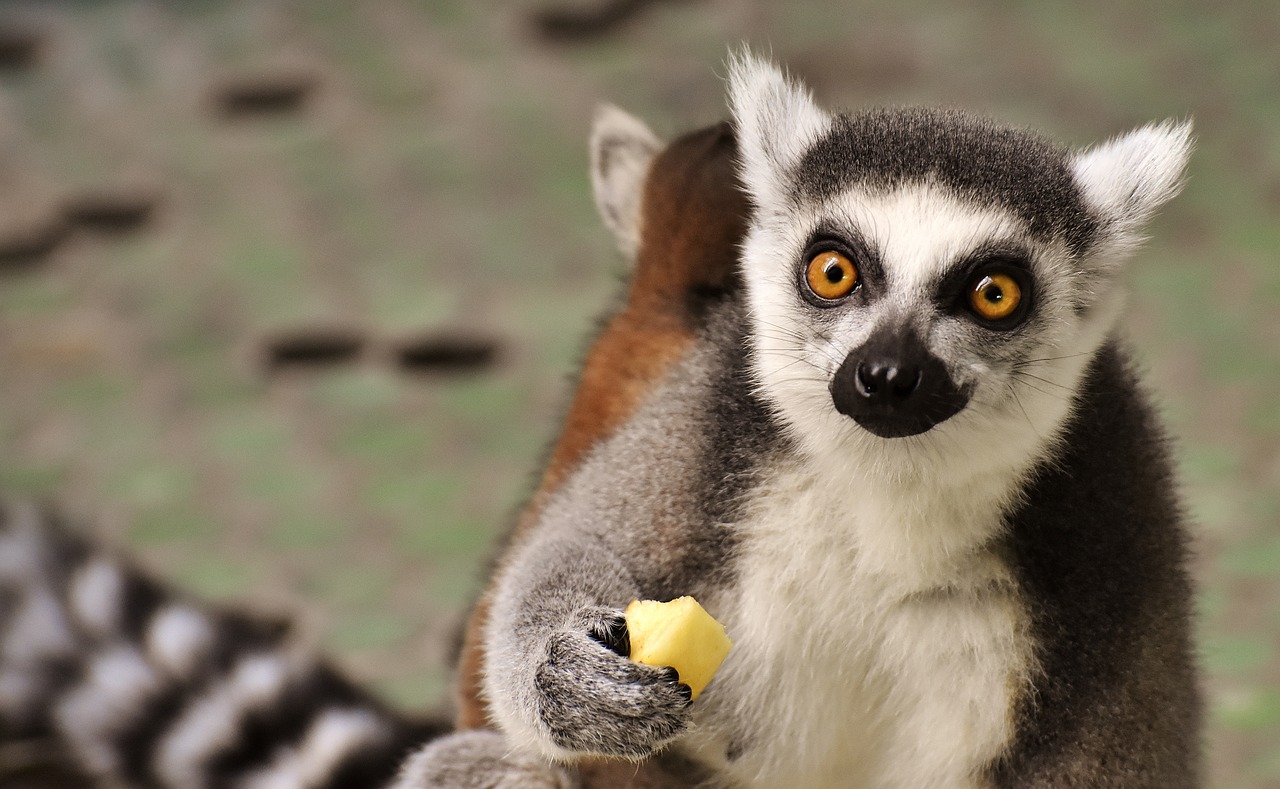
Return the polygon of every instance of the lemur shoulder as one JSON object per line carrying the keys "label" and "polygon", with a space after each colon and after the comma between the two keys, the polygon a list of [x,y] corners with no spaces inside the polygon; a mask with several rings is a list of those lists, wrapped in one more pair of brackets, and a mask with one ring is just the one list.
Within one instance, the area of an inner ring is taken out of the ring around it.
{"label": "lemur shoulder", "polygon": [[[628,758],[656,776],[649,785],[729,787],[1194,786],[1198,784],[1200,705],[1191,641],[1185,529],[1165,440],[1119,339],[1124,267],[1152,214],[1178,191],[1191,143],[1188,124],[1155,124],[1083,151],[1065,150],[1031,133],[958,112],[912,109],[832,116],[772,66],[746,54],[731,64],[730,95],[740,159],[738,174],[753,207],[740,255],[741,294],[714,306],[644,398],[547,490],[498,565],[479,633],[481,696],[496,730],[453,734],[424,751],[404,775],[426,785],[516,785],[607,786],[591,774],[596,758]],[[633,663],[620,653],[621,608],[634,598],[665,599],[692,593],[725,623],[737,646],[697,703],[669,672]]]}

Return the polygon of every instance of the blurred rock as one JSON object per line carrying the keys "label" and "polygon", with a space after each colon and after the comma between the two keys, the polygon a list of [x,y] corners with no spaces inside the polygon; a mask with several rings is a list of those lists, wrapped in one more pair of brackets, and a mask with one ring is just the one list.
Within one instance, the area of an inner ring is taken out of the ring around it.
{"label": "blurred rock", "polygon": [[617,31],[620,27],[634,18],[647,6],[656,4],[659,0],[605,0],[605,2],[583,3],[553,6],[534,13],[532,20],[535,29],[540,36],[549,41],[568,42],[604,36]]}
{"label": "blurred rock", "polygon": [[60,215],[26,218],[18,217],[0,218],[0,271],[30,269],[42,264],[66,236],[69,228]]}
{"label": "blurred rock", "polygon": [[0,69],[15,70],[31,68],[37,63],[44,47],[43,35],[34,27],[16,22],[0,22]]}
{"label": "blurred rock", "polygon": [[222,79],[214,88],[212,97],[217,111],[224,117],[233,118],[287,114],[301,111],[309,97],[317,86],[318,80],[311,71],[292,68],[229,76]]}
{"label": "blurred rock", "polygon": [[153,218],[157,206],[161,200],[160,189],[140,183],[85,191],[71,196],[63,202],[63,214],[67,222],[74,227],[102,233],[120,233],[136,230],[144,226]]}
{"label": "blurred rock", "polygon": [[430,374],[435,373],[452,373],[476,371],[491,367],[499,358],[499,344],[494,338],[459,332],[447,332],[416,337],[397,343],[394,348],[395,361],[398,367],[406,372]]}
{"label": "blurred rock", "polygon": [[265,345],[265,364],[269,374],[291,369],[320,369],[355,362],[361,355],[366,344],[362,333],[349,328],[317,326],[311,328],[282,332],[267,341]]}

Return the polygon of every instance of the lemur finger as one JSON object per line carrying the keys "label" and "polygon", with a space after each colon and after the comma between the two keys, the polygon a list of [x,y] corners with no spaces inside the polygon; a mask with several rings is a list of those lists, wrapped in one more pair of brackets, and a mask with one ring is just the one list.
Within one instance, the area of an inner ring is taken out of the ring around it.
{"label": "lemur finger", "polygon": [[588,634],[599,643],[620,656],[629,657],[631,651],[630,636],[625,617],[622,611],[613,611],[599,620],[590,627]]}

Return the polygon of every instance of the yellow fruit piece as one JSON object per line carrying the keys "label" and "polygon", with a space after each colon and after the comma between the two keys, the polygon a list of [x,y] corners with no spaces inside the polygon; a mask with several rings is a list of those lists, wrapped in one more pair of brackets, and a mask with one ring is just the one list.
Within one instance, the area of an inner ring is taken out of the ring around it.
{"label": "yellow fruit piece", "polygon": [[674,668],[678,673],[680,682],[690,687],[692,699],[696,699],[714,675],[733,646],[724,629],[693,597],[685,596],[669,602],[646,601],[636,600],[629,604],[624,613],[631,645],[630,660],[648,665]]}

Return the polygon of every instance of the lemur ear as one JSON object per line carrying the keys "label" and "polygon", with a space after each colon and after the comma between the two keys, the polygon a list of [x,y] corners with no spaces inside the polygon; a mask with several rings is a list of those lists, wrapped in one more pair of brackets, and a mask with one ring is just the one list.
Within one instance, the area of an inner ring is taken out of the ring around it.
{"label": "lemur ear", "polygon": [[634,259],[640,242],[642,201],[645,182],[652,159],[662,148],[662,142],[642,121],[612,105],[601,105],[596,111],[589,143],[591,177],[596,205],[603,222],[613,234],[620,250],[629,261]]}
{"label": "lemur ear", "polygon": [[737,132],[741,155],[740,174],[746,189],[759,207],[774,205],[786,194],[789,171],[797,164],[804,153],[830,126],[830,117],[815,104],[807,88],[790,79],[773,64],[744,49],[730,57],[728,82],[729,100]]}
{"label": "lemur ear", "polygon": [[1071,161],[1072,170],[1085,199],[1101,221],[1100,238],[1112,251],[1127,252],[1142,241],[1142,227],[1160,207],[1176,195],[1182,186],[1185,167],[1193,146],[1191,121],[1179,122],[1170,120],[1162,123],[1148,125],[1076,154]]}

